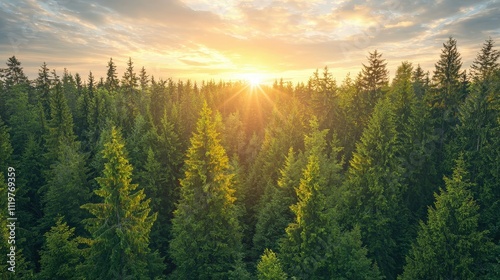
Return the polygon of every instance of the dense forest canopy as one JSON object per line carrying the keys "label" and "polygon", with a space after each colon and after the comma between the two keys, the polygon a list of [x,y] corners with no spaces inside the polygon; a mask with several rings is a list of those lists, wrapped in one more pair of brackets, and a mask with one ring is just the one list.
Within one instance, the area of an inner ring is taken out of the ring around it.
{"label": "dense forest canopy", "polygon": [[[417,64],[405,61],[398,66],[391,82],[383,54],[375,50],[369,54],[359,73],[336,82],[329,67],[314,72],[306,83],[294,83],[277,80],[271,85],[259,85],[254,81],[178,81],[153,78],[144,67],[138,69],[130,57],[125,73],[120,75],[112,58],[108,61],[106,78],[85,73],[56,72],[43,62],[35,79],[28,79],[17,56],[10,57],[0,74],[0,220],[7,221],[7,195],[15,169],[15,244],[10,243],[12,233],[3,225],[0,233],[1,279],[500,279],[500,54],[491,38],[484,42],[469,70],[464,68],[457,41],[450,37],[444,44],[433,71],[426,71]],[[15,245],[15,268],[5,259]]]}

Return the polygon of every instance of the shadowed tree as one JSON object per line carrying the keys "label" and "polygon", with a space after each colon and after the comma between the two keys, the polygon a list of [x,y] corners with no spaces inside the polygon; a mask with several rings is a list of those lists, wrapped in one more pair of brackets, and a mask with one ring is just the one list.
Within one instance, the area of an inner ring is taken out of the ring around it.
{"label": "shadowed tree", "polygon": [[407,263],[400,279],[483,279],[484,274],[489,272],[488,257],[493,256],[495,246],[486,237],[487,232],[478,230],[479,208],[472,196],[470,189],[473,185],[466,179],[465,162],[460,157],[451,178],[445,177],[445,189],[441,189],[440,194],[435,194],[435,202],[433,207],[429,207],[427,222],[420,222],[420,227],[417,238],[406,259]]}

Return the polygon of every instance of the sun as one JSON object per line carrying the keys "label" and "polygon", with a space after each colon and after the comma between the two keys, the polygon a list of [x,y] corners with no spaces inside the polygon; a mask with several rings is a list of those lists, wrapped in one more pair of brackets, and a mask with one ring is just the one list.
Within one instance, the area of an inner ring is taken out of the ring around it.
{"label": "sun", "polygon": [[243,78],[248,82],[251,87],[258,87],[262,83],[263,77],[261,74],[255,73],[248,73],[243,75]]}

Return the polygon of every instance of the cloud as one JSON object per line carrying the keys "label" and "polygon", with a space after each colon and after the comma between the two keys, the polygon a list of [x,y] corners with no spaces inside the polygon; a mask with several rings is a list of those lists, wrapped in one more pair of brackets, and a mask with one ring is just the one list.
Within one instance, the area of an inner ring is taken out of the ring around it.
{"label": "cloud", "polygon": [[127,0],[83,1],[42,0],[7,0],[0,3],[0,55],[6,59],[16,53],[31,78],[36,75],[38,66],[45,60],[52,67],[66,67],[73,72],[81,72],[83,77],[91,69],[96,76],[104,75],[106,63],[112,56],[117,63],[118,71],[125,68],[126,61],[130,56],[138,67],[145,66],[150,74],[180,76],[221,75],[229,76],[231,72],[258,71],[294,76],[328,65],[335,67],[334,72],[340,73],[360,68],[368,52],[377,49],[383,53],[392,71],[403,60],[412,60],[431,70],[439,55],[443,42],[451,35],[457,38],[464,61],[472,61],[482,42],[490,35],[496,40],[500,35],[500,8],[497,0],[464,0],[418,1],[374,0],[370,1],[352,0],[339,1],[305,0],[216,1],[206,0],[155,0],[144,2]]}

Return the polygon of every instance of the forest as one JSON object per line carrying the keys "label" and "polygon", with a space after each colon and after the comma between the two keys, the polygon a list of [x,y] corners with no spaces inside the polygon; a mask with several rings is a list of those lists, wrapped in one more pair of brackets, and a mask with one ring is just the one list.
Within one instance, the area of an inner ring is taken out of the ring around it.
{"label": "forest", "polygon": [[464,68],[456,39],[449,37],[436,55],[435,69],[425,70],[418,64],[404,61],[397,67],[391,80],[382,52],[369,52],[358,73],[337,83],[328,67],[313,72],[307,82],[292,83],[279,78],[271,85],[254,85],[244,81],[204,81],[157,79],[128,59],[126,71],[120,76],[112,57],[107,64],[106,77],[52,70],[43,62],[35,79],[26,77],[20,60],[12,55],[0,71],[0,250],[0,279],[429,279],[500,279],[500,54],[491,38],[484,41],[469,69]]}

